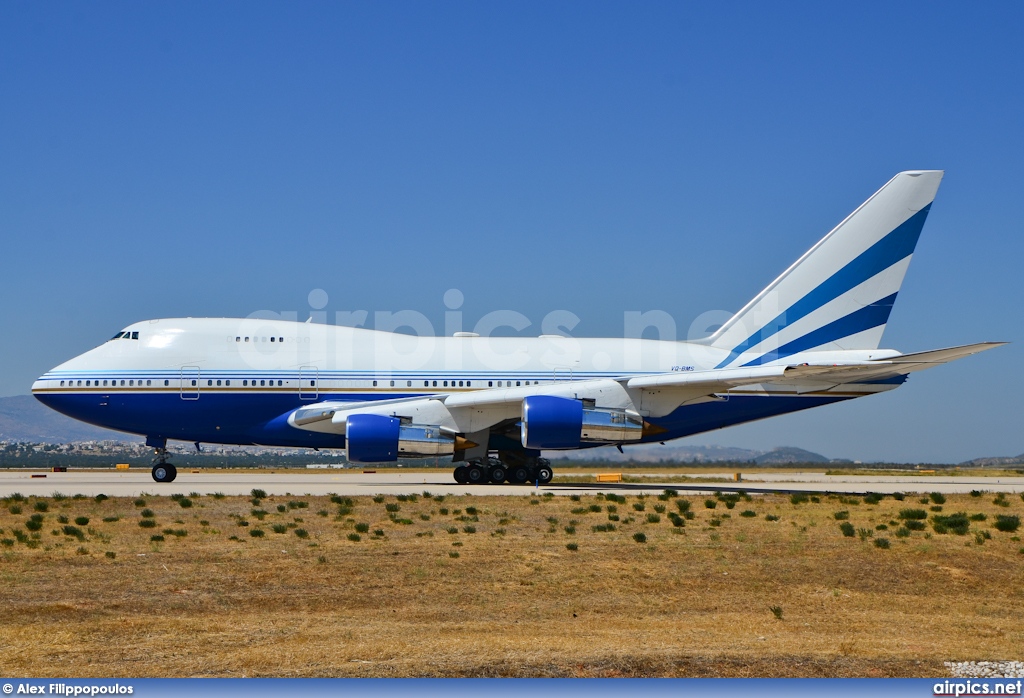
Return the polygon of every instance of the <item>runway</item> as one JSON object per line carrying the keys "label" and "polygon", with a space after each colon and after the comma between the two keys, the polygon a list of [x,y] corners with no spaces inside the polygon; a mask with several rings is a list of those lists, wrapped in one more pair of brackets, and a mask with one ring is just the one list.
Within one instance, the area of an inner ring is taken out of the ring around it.
{"label": "runway", "polygon": [[[546,486],[502,485],[458,485],[449,473],[387,470],[379,473],[331,470],[260,471],[248,470],[222,470],[180,471],[174,483],[162,484],[153,481],[148,468],[129,471],[81,470],[59,473],[13,469],[0,471],[0,498],[15,493],[50,497],[56,492],[70,496],[80,494],[92,497],[101,494],[126,497],[178,493],[248,495],[252,489],[259,488],[273,495],[319,495],[336,494],[348,496],[391,495],[428,492],[446,495],[522,496],[540,494],[568,495],[596,491],[622,493],[659,493],[665,489],[696,493],[743,490],[751,494],[774,492],[828,492],[848,494],[940,492],[950,494],[978,490],[1024,493],[1024,477],[918,476],[837,476],[814,473],[745,472],[741,482],[668,482],[665,475],[656,472],[632,473],[650,479],[642,483],[602,483],[584,482],[581,472],[581,482],[554,482]],[[733,473],[694,473],[693,478],[732,480]],[[677,472],[671,478],[681,478]]]}

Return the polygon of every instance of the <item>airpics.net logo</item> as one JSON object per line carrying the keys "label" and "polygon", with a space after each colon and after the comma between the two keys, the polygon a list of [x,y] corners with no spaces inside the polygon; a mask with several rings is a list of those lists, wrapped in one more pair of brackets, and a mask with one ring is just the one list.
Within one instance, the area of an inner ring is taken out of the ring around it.
{"label": "airpics.net logo", "polygon": [[966,680],[962,681],[951,681],[947,680],[933,685],[933,696],[950,696],[955,698],[981,696],[1021,696],[1023,680],[999,682]]}
{"label": "airpics.net logo", "polygon": [[[371,362],[378,373],[416,369],[441,360],[445,369],[463,370],[471,365],[487,370],[517,370],[532,360],[516,338],[540,337],[544,342],[536,359],[549,368],[569,372],[606,371],[616,364],[627,370],[641,370],[655,364],[660,367],[672,365],[677,355],[672,343],[680,339],[695,340],[709,336],[733,315],[720,310],[704,312],[690,324],[683,338],[673,316],[664,310],[624,310],[621,331],[608,332],[608,342],[602,350],[586,355],[574,334],[582,319],[569,309],[550,310],[538,322],[517,310],[497,309],[470,318],[464,311],[465,295],[455,287],[443,293],[443,321],[439,327],[425,314],[416,310],[329,310],[328,292],[318,288],[307,294],[308,310],[256,311],[247,315],[248,324],[228,339],[235,340],[242,358],[255,364],[291,351],[294,364],[322,360],[326,369],[348,370],[347,362],[364,366]],[[358,353],[367,348],[366,339],[352,345],[353,336],[327,330],[331,326],[374,330],[372,352],[355,363]],[[300,323],[297,336],[274,339],[274,325],[262,327],[251,320],[285,321]],[[698,345],[690,346],[696,363],[715,360],[711,350]],[[473,342],[445,344],[437,340],[444,337],[473,337]],[[663,340],[664,344],[643,348],[633,339]]]}

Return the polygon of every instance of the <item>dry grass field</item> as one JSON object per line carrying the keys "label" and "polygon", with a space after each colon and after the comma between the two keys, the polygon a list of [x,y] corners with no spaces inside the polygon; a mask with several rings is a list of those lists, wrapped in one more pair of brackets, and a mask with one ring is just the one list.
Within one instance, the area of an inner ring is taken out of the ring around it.
{"label": "dry grass field", "polygon": [[[1024,557],[1018,531],[1005,531],[1024,511],[1019,495],[957,495],[934,501],[824,497],[795,502],[784,496],[741,498],[670,497],[540,496],[526,489],[517,497],[431,497],[427,492],[401,498],[156,496],[134,499],[7,498],[0,508],[0,674],[8,676],[360,676],[931,676],[944,674],[943,660],[1020,659],[1024,638]],[[961,511],[974,519],[941,519]]]}

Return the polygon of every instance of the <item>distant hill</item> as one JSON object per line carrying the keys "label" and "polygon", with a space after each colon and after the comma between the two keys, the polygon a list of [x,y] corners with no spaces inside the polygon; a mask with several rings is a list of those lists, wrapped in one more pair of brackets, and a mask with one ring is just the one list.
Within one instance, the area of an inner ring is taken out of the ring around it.
{"label": "distant hill", "polygon": [[624,447],[624,454],[613,447],[603,447],[574,452],[552,452],[544,454],[549,458],[579,461],[629,462],[638,463],[685,462],[707,463],[726,462],[749,462],[764,465],[775,465],[791,463],[818,463],[839,462],[816,453],[793,447],[779,447],[766,452],[732,447],[690,445],[683,443],[668,442],[664,444],[644,444]]}
{"label": "distant hill", "polygon": [[760,465],[772,465],[794,463],[827,463],[831,461],[824,456],[802,449],[794,447],[778,447],[754,458],[754,462]]}
{"label": "distant hill", "polygon": [[48,408],[31,396],[0,397],[0,440],[40,443],[68,443],[88,441],[111,440],[125,442],[139,442],[142,438],[96,427],[74,420]]}
{"label": "distant hill", "polygon": [[1007,467],[1020,466],[1024,465],[1024,454],[1010,457],[985,457],[971,460],[958,464],[962,467]]}

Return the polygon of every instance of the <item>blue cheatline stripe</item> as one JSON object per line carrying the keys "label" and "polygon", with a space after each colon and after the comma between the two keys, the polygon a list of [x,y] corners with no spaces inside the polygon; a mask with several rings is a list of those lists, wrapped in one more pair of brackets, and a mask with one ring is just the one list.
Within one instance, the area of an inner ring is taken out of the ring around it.
{"label": "blue cheatline stripe", "polygon": [[897,295],[895,293],[889,296],[845,316],[759,357],[743,365],[744,367],[758,365],[777,360],[878,326],[886,323]]}
{"label": "blue cheatline stripe", "polygon": [[819,285],[733,349],[728,356],[715,368],[721,368],[733,361],[736,357],[850,290],[913,253],[931,205],[929,204],[922,209]]}

